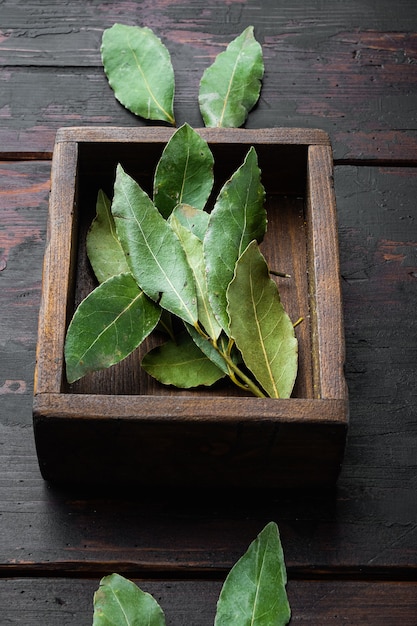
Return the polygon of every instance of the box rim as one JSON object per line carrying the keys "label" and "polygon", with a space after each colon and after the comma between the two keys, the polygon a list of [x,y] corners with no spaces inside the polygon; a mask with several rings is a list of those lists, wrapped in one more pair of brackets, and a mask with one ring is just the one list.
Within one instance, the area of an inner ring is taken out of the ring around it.
{"label": "box rim", "polygon": [[[111,141],[117,143],[141,143],[146,142],[165,143],[175,130],[170,128],[152,127],[127,128],[109,127],[67,127],[58,131],[56,144],[54,152],[52,184],[50,202],[52,206],[56,196],[61,196],[62,186],[75,181],[79,156],[78,151],[79,144],[88,143],[104,143]],[[325,131],[310,129],[277,128],[273,129],[223,129],[204,128],[198,129],[210,142],[231,143],[247,143],[256,140],[255,144],[265,143],[271,145],[305,145],[309,148],[307,158],[307,183],[311,187],[310,162],[315,147],[325,158],[327,171],[318,173],[326,188],[327,199],[330,203],[333,214],[335,213],[335,201],[332,183],[332,153],[329,137]],[[55,379],[46,381],[44,376],[42,360],[45,356],[45,331],[40,331],[37,346],[37,362],[35,370],[35,396],[60,392],[64,373],[63,360],[63,353],[56,356]],[[340,352],[336,357],[340,381],[337,394],[328,398],[346,400],[347,393],[342,370],[344,357],[344,338],[340,338]],[[55,278],[50,269],[44,273],[42,289],[42,302],[39,317],[42,320],[44,306],[48,300],[48,294],[52,291]],[[337,309],[338,330],[343,329],[341,301],[341,296],[333,304]],[[317,397],[305,399],[311,402],[322,398],[321,389],[322,380],[320,376],[316,382]],[[337,254],[333,256],[333,276],[339,273],[339,260]],[[63,163],[67,166],[66,181],[57,180],[57,175],[61,173]],[[49,232],[54,226],[49,223],[47,248],[45,254],[44,271],[46,266],[46,258],[50,250]],[[324,357],[321,350],[317,371],[321,372]],[[320,270],[320,265],[314,269],[314,280],[310,284],[317,282],[317,274]],[[335,230],[335,215],[332,215],[332,228],[337,240],[337,230]],[[318,326],[316,341],[320,338],[320,325]],[[170,396],[156,396],[166,400]],[[311,200],[306,191],[306,202]],[[69,393],[64,395],[71,397],[77,395]],[[316,309],[320,310],[320,303],[316,304]],[[67,293],[69,279],[67,273]],[[57,343],[62,344],[62,336]],[[215,395],[210,401],[218,399]],[[289,401],[299,400],[292,397]],[[316,143],[311,143],[314,136]],[[321,203],[319,196],[316,202]],[[285,139],[286,143],[277,139]],[[310,209],[314,213],[314,205]],[[50,209],[49,219],[52,221]],[[139,394],[139,398],[145,397]]]}
{"label": "box rim", "polygon": [[[194,130],[206,139],[214,143],[249,143],[254,140],[258,143],[290,145],[316,145],[331,146],[330,138],[327,132],[321,129],[311,128],[280,127],[270,128],[231,128],[195,127]],[[56,135],[55,145],[62,143],[101,143],[106,142],[113,143],[132,143],[145,141],[155,143],[166,142],[177,129],[173,127],[152,126],[134,127],[90,126],[81,127],[73,126],[58,128]]]}
{"label": "box rim", "polygon": [[[36,420],[48,419],[51,415],[56,419],[72,419],[75,412],[82,412],[82,416],[77,419],[101,421],[122,419],[149,422],[190,422],[249,423],[271,422],[279,424],[287,423],[346,426],[347,410],[347,399],[313,399],[293,398],[285,399],[245,397],[213,397],[208,403],[206,397],[188,397],[136,395],[119,395],[47,393],[34,395],[34,416]],[[106,414],[102,413],[104,403],[106,408]]]}

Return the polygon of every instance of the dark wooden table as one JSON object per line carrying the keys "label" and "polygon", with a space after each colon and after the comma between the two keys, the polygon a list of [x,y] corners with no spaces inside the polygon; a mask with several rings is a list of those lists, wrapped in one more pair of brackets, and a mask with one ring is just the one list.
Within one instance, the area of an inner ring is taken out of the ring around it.
{"label": "dark wooden table", "polygon": [[[217,597],[224,575],[267,521],[279,523],[289,576],[288,592],[295,623],[407,626],[417,625],[417,414],[416,410],[417,338],[417,8],[415,0],[364,0],[360,2],[255,0],[189,0],[87,1],[4,0],[0,4],[0,286],[0,577],[0,624],[89,625],[92,620],[92,595],[102,575],[116,571],[136,580],[160,600],[170,625],[212,625]],[[244,493],[143,492],[112,494],[63,491],[45,484],[39,473],[32,431],[32,397],[42,261],[45,243],[52,148],[57,127],[79,125],[137,125],[142,123],[117,104],[102,71],[99,50],[102,30],[116,22],[153,27],[170,48],[177,77],[176,122],[201,126],[196,97],[201,72],[235,35],[252,23],[264,50],[266,70],[261,101],[246,125],[253,128],[278,126],[322,128],[330,134],[334,150],[347,356],[346,373],[350,396],[350,426],[345,460],[337,488],[330,493],[257,493],[255,498]]]}

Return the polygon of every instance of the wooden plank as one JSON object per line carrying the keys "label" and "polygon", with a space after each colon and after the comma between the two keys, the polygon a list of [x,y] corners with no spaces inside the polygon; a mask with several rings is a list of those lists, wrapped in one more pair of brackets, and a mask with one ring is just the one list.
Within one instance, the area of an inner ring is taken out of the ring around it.
{"label": "wooden plank", "polygon": [[[200,127],[197,131],[209,144],[213,151],[224,149],[230,143],[233,152],[237,152],[240,145],[256,145],[258,149],[264,149],[267,157],[271,146],[306,146],[312,144],[324,147],[330,146],[330,140],[327,134],[320,129],[284,128],[248,129],[243,132],[239,129],[232,128],[208,128]],[[83,146],[87,145],[93,153],[101,148],[100,144],[106,143],[115,144],[130,144],[134,142],[139,142],[147,146],[157,144],[163,147],[173,134],[174,129],[165,127],[149,128],[121,128],[108,126],[96,127],[75,127],[61,128],[56,135],[56,144],[76,142]],[[263,167],[276,170],[278,164],[273,164],[266,162]],[[291,158],[295,158],[292,153]]]}
{"label": "wooden plank", "polygon": [[[354,626],[361,624],[395,626],[414,626],[417,609],[417,583],[330,581],[298,581],[290,580],[287,589],[292,615],[291,624],[305,623],[314,626],[326,624],[343,624]],[[93,610],[93,595],[99,584],[99,580],[29,578],[25,579],[0,579],[0,601],[4,623],[28,626],[38,626],[40,622],[46,626],[51,626],[60,623],[69,626],[91,626]],[[214,622],[217,600],[222,584],[216,581],[152,581],[133,579],[141,589],[153,595],[164,611],[167,623],[171,626],[211,626]]]}
{"label": "wooden plank", "polygon": [[37,319],[39,308],[43,258],[50,184],[50,164],[37,162],[29,163],[10,163],[0,162],[0,279],[1,283],[0,316],[1,355],[0,360],[0,396],[1,408],[0,412],[3,423],[31,424],[30,414],[27,410],[33,390],[34,353],[37,335]]}
{"label": "wooden plank", "polygon": [[[69,297],[68,278],[72,261],[76,252],[76,242],[71,241],[75,231],[74,218],[74,207],[76,203],[75,181],[78,151],[76,143],[71,143],[64,148],[62,144],[58,144],[54,152],[51,175],[51,190],[49,206],[54,208],[54,214],[49,208],[48,213],[48,224],[46,245],[43,263],[42,297],[39,312],[39,331],[38,335],[42,337],[45,347],[44,351],[39,349],[39,340],[37,346],[37,366],[35,370],[35,394],[38,387],[45,388],[52,391],[60,390],[62,379],[61,371],[62,367],[64,338],[65,330],[57,321],[61,319],[63,306],[65,315],[65,303]],[[46,366],[48,370],[48,377],[42,376]],[[56,270],[51,273],[51,267]]]}
{"label": "wooden plank", "polygon": [[230,40],[249,24],[253,24],[258,38],[263,45],[266,69],[263,92],[259,105],[250,115],[247,125],[252,128],[286,126],[321,127],[331,135],[336,159],[397,160],[406,163],[417,163],[417,137],[415,129],[416,93],[416,75],[414,71],[417,43],[417,9],[413,0],[403,0],[396,11],[388,1],[358,5],[342,4],[336,10],[331,0],[306,6],[300,1],[278,8],[272,0],[263,0],[261,7],[253,0],[247,0],[239,5],[239,12],[234,5],[207,7],[202,0],[194,0],[184,8],[183,3],[173,0],[162,7],[132,4],[125,4],[122,17],[116,3],[110,3],[104,11],[95,11],[89,3],[80,13],[78,3],[73,1],[59,7],[54,2],[30,5],[30,12],[10,0],[2,5],[2,39],[0,43],[0,62],[4,69],[0,75],[0,148],[4,155],[15,155],[20,152],[30,155],[51,154],[55,130],[61,126],[101,124],[127,126],[143,124],[116,102],[102,72],[99,50],[102,30],[117,21],[147,25],[154,28],[171,50],[177,79],[176,112],[178,125],[186,121],[195,126],[202,125],[197,103],[198,84],[203,71]]}
{"label": "wooden plank", "polygon": [[311,235],[307,243],[310,273],[314,275],[314,287],[310,291],[313,344],[312,359],[317,361],[318,367],[313,367],[316,377],[314,383],[316,390],[322,398],[336,397],[341,398],[346,397],[347,393],[344,375],[345,351],[340,278],[339,246],[337,237],[329,237],[329,232],[337,232],[336,199],[335,200],[332,153],[321,146],[311,146],[309,150],[307,176],[307,202],[308,208],[306,220],[310,228]]}
{"label": "wooden plank", "polygon": [[[282,50],[302,50],[307,54],[313,47],[321,51],[326,50],[326,40],[338,33],[345,43],[362,44],[357,56],[363,56],[365,61],[375,64],[374,55],[394,48],[396,39],[402,40],[405,53],[413,52],[407,43],[412,35],[413,20],[416,16],[414,3],[409,0],[400,0],[395,8],[389,0],[360,4],[341,4],[335,7],[331,0],[308,4],[300,0],[279,7],[274,0],[246,0],[237,7],[222,4],[209,6],[202,0],[193,0],[185,6],[178,0],[172,0],[159,6],[124,4],[122,13],[119,1],[107,2],[105,10],[99,11],[94,3],[85,3],[81,11],[77,0],[69,0],[65,5],[49,0],[41,4],[29,0],[24,6],[12,0],[4,0],[2,4],[2,37],[0,43],[0,64],[7,66],[53,66],[62,67],[100,65],[99,46],[102,30],[117,22],[149,26],[161,35],[169,46],[179,44],[204,50],[207,56],[214,53],[216,46],[222,45],[222,38],[236,33],[243,23],[257,24],[259,38],[280,37]],[[381,49],[380,34],[386,32],[385,46]]]}
{"label": "wooden plank", "polygon": [[224,571],[232,565],[263,526],[271,519],[279,523],[288,564],[293,572],[308,572],[318,567],[328,572],[361,568],[385,573],[389,567],[414,573],[417,561],[417,495],[412,479],[416,468],[415,380],[417,363],[414,343],[417,282],[415,198],[417,194],[417,170],[410,168],[338,167],[335,172],[347,354],[346,366],[351,408],[348,445],[336,493],[261,493],[252,501],[243,493],[207,494],[151,493],[138,494],[72,493],[50,488],[40,477],[31,427],[32,390],[42,263],[45,240],[50,163],[1,163],[0,174],[2,232],[0,236],[2,251],[0,318],[2,343],[0,365],[0,508],[1,518],[0,566],[3,573],[59,567],[63,570],[103,571],[103,563],[154,569],[192,567],[197,571]]}
{"label": "wooden plank", "polygon": [[[350,575],[364,569],[368,577],[390,574],[387,568],[400,569],[402,578],[416,577],[417,531],[415,524],[415,490],[405,484],[400,489],[396,484],[385,486],[383,476],[368,489],[347,475],[336,493],[251,491],[235,490],[229,491],[142,489],[140,493],[123,490],[61,490],[48,486],[40,478],[31,430],[15,426],[1,426],[1,440],[8,443],[0,455],[1,479],[0,483],[2,540],[0,547],[0,570],[2,577],[44,571],[90,575],[116,569],[121,573],[134,570],[150,576],[166,572],[173,576],[186,571],[201,575],[222,574],[232,566],[266,523],[272,520],[279,524],[287,565],[293,576],[311,575],[317,569],[329,575]],[[399,468],[394,466],[391,470],[398,480]],[[374,466],[364,467],[364,472],[371,473]]]}

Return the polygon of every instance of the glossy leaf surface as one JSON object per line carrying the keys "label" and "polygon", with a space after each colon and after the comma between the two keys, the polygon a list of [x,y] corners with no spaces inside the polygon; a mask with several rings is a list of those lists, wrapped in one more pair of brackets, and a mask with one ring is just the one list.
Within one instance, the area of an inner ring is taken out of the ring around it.
{"label": "glossy leaf surface", "polygon": [[249,112],[258,101],[264,69],[262,49],[254,36],[253,27],[249,26],[245,31],[229,44],[226,50],[218,55],[212,65],[205,70],[200,83],[199,98],[200,110],[206,127],[239,127],[244,123]]}
{"label": "glossy leaf surface", "polygon": [[131,274],[121,274],[112,277],[100,285],[81,302],[74,315],[67,331],[65,351],[67,378],[70,383],[80,378],[89,372],[106,368],[122,360],[140,345],[157,324],[160,316],[160,308],[140,290]]}
{"label": "glossy leaf surface", "polygon": [[120,103],[133,113],[146,119],[166,121],[171,124],[175,123],[173,111],[174,85],[174,74],[170,57],[168,50],[157,36],[147,27],[138,27],[119,24],[115,24],[103,32],[101,50],[103,66],[110,85]]}
{"label": "glossy leaf surface", "polygon": [[138,284],[149,297],[159,302],[161,306],[193,325],[198,319],[196,290],[193,274],[178,238],[154,205],[150,198],[132,178],[119,165],[117,169],[112,210],[116,225],[117,233],[127,257],[130,269]]}
{"label": "glossy leaf surface", "polygon": [[277,525],[271,521],[250,545],[247,551],[232,568],[225,581],[218,600],[215,626],[284,626],[290,621],[290,611],[285,586],[287,581],[284,558]]}
{"label": "glossy leaf surface", "polygon": [[248,244],[253,240],[261,241],[266,231],[266,212],[264,206],[264,199],[265,193],[260,178],[260,171],[255,150],[251,147],[243,163],[221,190],[213,210],[210,216],[209,223],[204,240],[204,252],[210,301],[214,312],[223,329],[228,333],[229,320],[227,310],[226,288],[233,277],[236,261]]}
{"label": "glossy leaf surface", "polygon": [[287,398],[291,395],[297,372],[297,341],[295,337],[293,325],[282,305],[276,283],[270,277],[268,267],[255,241],[253,241],[242,254],[237,263],[234,277],[227,290],[228,310],[230,321],[230,333],[241,353],[246,365],[270,397]]}
{"label": "glossy leaf surface", "polygon": [[144,626],[165,626],[165,619],[163,611],[157,602],[150,594],[143,591],[132,582],[117,574],[112,574],[101,579],[99,588],[94,595],[94,603],[93,626]]}
{"label": "glossy leaf surface", "polygon": [[100,283],[117,274],[129,272],[129,269],[124,252],[117,235],[114,220],[111,211],[111,201],[101,189],[98,194],[96,206],[96,216],[93,221],[87,235],[86,245],[88,257],[97,279]]}
{"label": "glossy leaf surface", "polygon": [[187,332],[182,332],[176,342],[169,341],[150,351],[142,360],[142,368],[160,382],[166,384],[174,385],[181,388],[190,388],[203,385],[208,387],[225,375],[210,359],[209,360],[197,346]]}
{"label": "glossy leaf surface", "polygon": [[187,124],[183,124],[172,136],[166,145],[157,166],[154,179],[154,203],[164,217],[168,217],[177,204],[188,204],[198,209],[203,209],[211,192],[213,184],[213,156],[206,141]]}
{"label": "glossy leaf surface", "polygon": [[179,222],[174,214],[170,219],[170,225],[178,237],[184,250],[189,264],[192,269],[195,278],[198,312],[198,318],[208,335],[216,340],[222,330],[216,319],[212,310],[208,295],[207,282],[204,257],[203,254],[203,242],[189,230]]}

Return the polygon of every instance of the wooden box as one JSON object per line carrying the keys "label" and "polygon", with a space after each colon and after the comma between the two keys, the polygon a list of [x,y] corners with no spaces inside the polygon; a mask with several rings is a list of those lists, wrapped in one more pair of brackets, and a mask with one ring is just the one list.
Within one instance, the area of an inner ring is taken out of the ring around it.
{"label": "wooden box", "polygon": [[299,341],[299,372],[292,399],[261,399],[242,395],[241,391],[223,384],[210,389],[186,391],[163,387],[141,371],[137,353],[107,371],[91,374],[71,386],[66,383],[63,349],[66,329],[76,306],[96,284],[85,253],[85,234],[94,216],[97,192],[101,187],[111,196],[118,161],[146,189],[150,190],[155,165],[173,129],[148,127],[143,128],[69,128],[58,131],[53,158],[49,221],[45,255],[34,395],[34,427],[39,463],[44,478],[55,483],[178,486],[289,487],[331,486],[336,481],[343,456],[348,418],[347,394],[343,372],[344,348],[332,154],[328,137],[323,131],[303,129],[199,129],[202,136],[207,139],[215,157],[215,177],[220,187],[243,160],[250,146],[256,147],[267,197],[268,233],[262,248],[270,266],[290,274],[292,279],[278,279],[282,299],[291,319],[305,318],[296,330]]}

